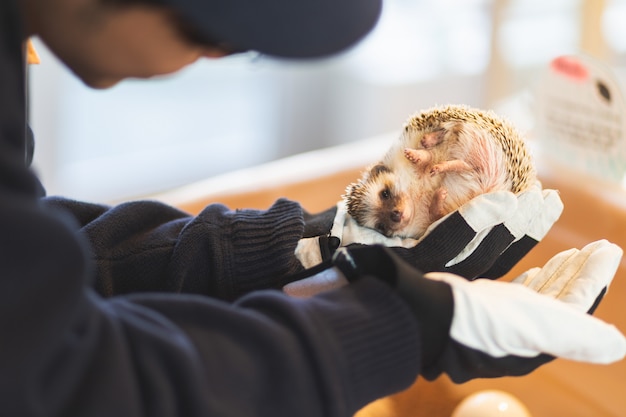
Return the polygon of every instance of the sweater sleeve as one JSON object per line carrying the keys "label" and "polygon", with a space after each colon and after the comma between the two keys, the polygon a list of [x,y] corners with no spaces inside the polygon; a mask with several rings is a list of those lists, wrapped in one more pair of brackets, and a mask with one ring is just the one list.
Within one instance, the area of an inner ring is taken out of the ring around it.
{"label": "sweater sleeve", "polygon": [[2,340],[0,359],[0,407],[7,415],[174,416],[349,416],[369,402],[409,386],[418,375],[420,351],[418,325],[405,304],[381,281],[365,278],[345,288],[306,299],[293,299],[276,290],[254,291],[232,303],[195,294],[143,293],[102,298],[88,285],[91,272],[85,243],[72,218],[65,212],[44,207],[29,199],[1,200],[0,211],[2,222],[0,266],[0,333]]}
{"label": "sweater sleeve", "polygon": [[144,291],[168,291],[203,294],[231,301],[252,290],[266,288],[279,288],[288,282],[289,276],[303,269],[294,255],[294,249],[304,230],[303,211],[298,203],[282,199],[267,210],[231,210],[220,204],[210,205],[196,216],[191,216],[165,204],[153,201],[138,201],[111,207],[58,198],[43,198],[42,203],[45,207],[65,210],[80,223],[80,231],[90,243],[91,254],[96,266],[95,287],[100,294],[108,296]]}

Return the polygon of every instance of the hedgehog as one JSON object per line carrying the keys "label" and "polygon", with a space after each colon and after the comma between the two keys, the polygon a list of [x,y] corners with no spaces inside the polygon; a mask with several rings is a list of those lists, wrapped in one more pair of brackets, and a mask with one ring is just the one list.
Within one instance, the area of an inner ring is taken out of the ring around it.
{"label": "hedgehog", "polygon": [[348,213],[359,225],[376,230],[387,237],[420,238],[431,224],[480,194],[496,191],[505,190],[518,194],[530,188],[536,182],[536,171],[529,151],[523,137],[513,124],[493,112],[461,105],[447,105],[424,110],[408,118],[399,139],[393,143],[382,159],[363,172],[359,180],[349,185],[342,197]]}

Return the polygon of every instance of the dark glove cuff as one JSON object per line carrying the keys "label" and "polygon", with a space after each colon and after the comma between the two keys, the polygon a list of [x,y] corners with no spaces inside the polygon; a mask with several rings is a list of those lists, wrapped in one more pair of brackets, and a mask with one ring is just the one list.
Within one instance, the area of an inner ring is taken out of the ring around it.
{"label": "dark glove cuff", "polygon": [[354,281],[363,276],[370,275],[388,283],[408,305],[417,321],[420,329],[422,345],[422,367],[429,367],[439,356],[449,342],[449,333],[452,321],[454,302],[451,288],[448,283],[424,278],[421,272],[415,269],[398,257],[388,248],[381,246],[368,246],[349,249],[342,248],[336,252],[333,261],[334,265],[339,268],[349,281]]}
{"label": "dark glove cuff", "polygon": [[[212,273],[221,279],[212,280],[221,286],[220,293],[224,299],[233,300],[253,290],[272,288],[282,288],[288,281],[289,275],[302,270],[302,266],[294,255],[294,249],[301,236],[302,228],[301,208],[299,204],[285,199],[280,199],[267,210],[230,210],[223,206],[213,205],[207,207],[187,229],[187,233],[199,233],[212,235],[212,240],[206,243],[206,252],[211,263]],[[191,244],[197,244],[197,239],[188,238]],[[197,263],[187,261],[191,266]]]}

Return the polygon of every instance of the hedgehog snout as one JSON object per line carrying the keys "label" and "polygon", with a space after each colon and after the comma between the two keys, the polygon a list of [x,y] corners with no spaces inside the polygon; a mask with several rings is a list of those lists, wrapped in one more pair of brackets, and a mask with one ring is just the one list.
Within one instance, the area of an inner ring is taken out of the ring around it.
{"label": "hedgehog snout", "polygon": [[381,233],[389,237],[392,236],[399,227],[405,217],[405,213],[401,209],[397,208],[394,208],[390,210],[382,210],[378,213],[377,220],[375,225],[375,229]]}
{"label": "hedgehog snout", "polygon": [[390,218],[392,222],[398,223],[401,221],[402,217],[402,212],[398,210],[392,210],[390,214]]}

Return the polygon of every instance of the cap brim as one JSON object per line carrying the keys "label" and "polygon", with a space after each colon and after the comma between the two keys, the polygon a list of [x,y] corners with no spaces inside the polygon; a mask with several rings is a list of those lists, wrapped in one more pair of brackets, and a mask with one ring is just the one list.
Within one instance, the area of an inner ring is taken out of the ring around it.
{"label": "cap brim", "polygon": [[180,0],[163,0],[177,10],[210,40],[224,43],[237,50],[251,50],[278,57],[291,58],[311,58],[327,56],[340,52],[350,47],[362,38],[376,25],[382,8],[382,0]]}

